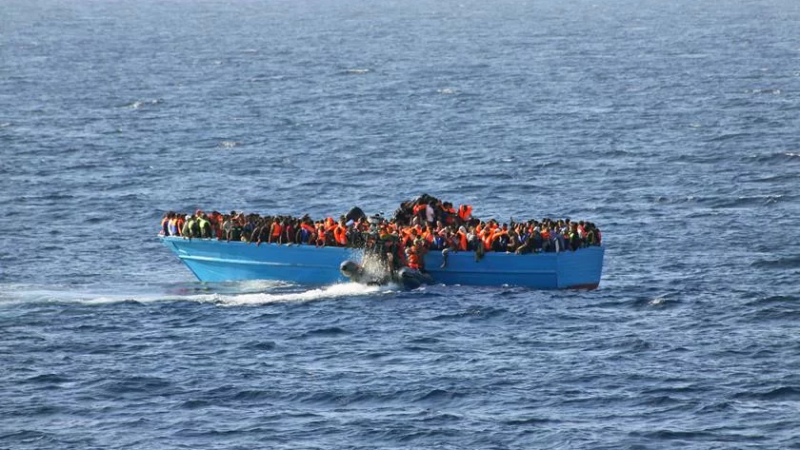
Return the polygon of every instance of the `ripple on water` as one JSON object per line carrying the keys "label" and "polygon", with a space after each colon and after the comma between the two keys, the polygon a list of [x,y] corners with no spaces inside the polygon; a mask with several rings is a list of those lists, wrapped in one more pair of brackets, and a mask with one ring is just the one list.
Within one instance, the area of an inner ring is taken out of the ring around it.
{"label": "ripple on water", "polygon": [[[800,240],[793,237],[800,211],[795,54],[783,43],[795,42],[800,11],[784,2],[613,2],[592,2],[544,2],[389,2],[379,13],[364,2],[275,3],[254,8],[255,2],[136,2],[143,15],[121,3],[71,2],[66,15],[50,2],[2,2],[15,20],[3,30],[3,104],[0,110],[0,201],[3,232],[0,250],[0,449],[292,448],[788,448],[797,447],[798,401]],[[412,292],[348,284],[309,287],[264,283],[200,283],[155,237],[163,211],[195,209],[339,216],[357,203],[369,213],[387,211],[423,192],[472,207],[477,217],[569,217],[593,221],[602,228],[608,249],[600,289],[588,292],[538,292],[524,289],[429,286]]]}

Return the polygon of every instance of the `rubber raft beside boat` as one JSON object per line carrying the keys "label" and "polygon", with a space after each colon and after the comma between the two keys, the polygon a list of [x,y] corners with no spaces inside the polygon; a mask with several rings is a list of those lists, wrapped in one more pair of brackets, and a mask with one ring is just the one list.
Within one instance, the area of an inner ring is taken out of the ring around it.
{"label": "rubber raft beside boat", "polygon": [[[213,282],[249,280],[280,280],[299,284],[322,285],[348,281],[340,271],[341,262],[349,260],[360,261],[362,250],[342,247],[318,247],[307,245],[250,244],[243,242],[228,242],[211,239],[189,239],[159,236],[163,243],[179,257],[201,282]],[[505,285],[521,286],[537,289],[596,289],[600,282],[604,253],[603,246],[594,246],[572,251],[518,255],[514,254],[488,252],[477,262],[474,252],[456,252],[449,255],[447,267],[441,267],[443,260],[440,251],[429,251],[425,257],[425,269],[436,283],[451,285],[500,286]]]}

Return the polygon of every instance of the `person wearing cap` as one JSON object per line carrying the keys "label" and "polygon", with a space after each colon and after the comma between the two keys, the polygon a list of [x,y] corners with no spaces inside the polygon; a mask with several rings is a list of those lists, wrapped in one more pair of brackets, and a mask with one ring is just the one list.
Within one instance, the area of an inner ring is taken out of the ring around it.
{"label": "person wearing cap", "polygon": [[185,222],[182,232],[182,237],[190,239],[199,235],[199,228],[195,217],[190,215],[186,215]]}

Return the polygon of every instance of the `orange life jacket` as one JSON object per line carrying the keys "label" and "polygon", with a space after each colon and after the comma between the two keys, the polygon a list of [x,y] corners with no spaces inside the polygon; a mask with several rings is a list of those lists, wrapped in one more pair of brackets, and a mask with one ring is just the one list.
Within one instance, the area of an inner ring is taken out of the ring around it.
{"label": "orange life jacket", "polygon": [[271,234],[273,238],[277,238],[281,236],[282,227],[279,222],[274,222],[272,226],[272,234]]}
{"label": "orange life jacket", "polygon": [[458,245],[458,249],[461,251],[466,251],[468,247],[468,243],[466,234],[460,231],[457,233],[459,238]]}
{"label": "orange life jacket", "polygon": [[342,246],[346,246],[347,242],[346,229],[343,225],[337,225],[334,229],[334,238],[338,244]]}
{"label": "orange life jacket", "polygon": [[421,261],[419,255],[415,252],[411,252],[408,257],[407,266],[412,269],[419,270],[421,267]]}
{"label": "orange life jacket", "polygon": [[461,219],[463,221],[468,221],[471,217],[472,210],[472,206],[468,205],[463,205],[463,204],[459,206],[458,215]]}
{"label": "orange life jacket", "polygon": [[484,247],[486,251],[491,251],[494,238],[494,234],[491,232],[487,232],[483,238]]}

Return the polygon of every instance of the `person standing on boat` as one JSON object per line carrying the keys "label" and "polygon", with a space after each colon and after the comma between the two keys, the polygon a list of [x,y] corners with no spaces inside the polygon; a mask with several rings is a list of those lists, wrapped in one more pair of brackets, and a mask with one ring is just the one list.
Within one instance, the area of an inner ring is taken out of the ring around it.
{"label": "person standing on boat", "polygon": [[565,240],[563,236],[559,231],[557,227],[552,227],[550,230],[550,235],[551,245],[552,250],[557,253],[565,250]]}
{"label": "person standing on boat", "polygon": [[202,213],[197,219],[197,224],[199,231],[199,238],[211,238],[211,223],[208,219],[206,214]]}
{"label": "person standing on boat", "polygon": [[194,237],[199,237],[200,233],[199,227],[197,221],[195,217],[191,215],[187,215],[183,230],[182,231],[182,235],[186,238],[190,239]]}
{"label": "person standing on boat", "polygon": [[458,217],[462,225],[468,224],[472,218],[472,205],[463,204],[459,206],[458,213]]}
{"label": "person standing on boat", "polygon": [[578,250],[582,245],[582,241],[580,235],[578,231],[578,224],[573,222],[570,226],[570,230],[568,234],[569,248],[573,251]]}
{"label": "person standing on boat", "polygon": [[226,241],[231,241],[230,234],[233,227],[233,218],[235,215],[235,211],[232,211],[230,215],[225,215],[223,219],[222,227],[222,237],[224,237]]}

